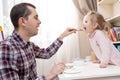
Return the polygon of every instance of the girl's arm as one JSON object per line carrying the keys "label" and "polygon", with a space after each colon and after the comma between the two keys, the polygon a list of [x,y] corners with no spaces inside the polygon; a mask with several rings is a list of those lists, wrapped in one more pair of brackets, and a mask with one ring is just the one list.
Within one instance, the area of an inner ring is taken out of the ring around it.
{"label": "girl's arm", "polygon": [[96,40],[97,38],[96,42],[97,40],[97,45],[99,46],[101,53],[100,63],[100,67],[103,68],[107,67],[108,64],[110,59],[110,55],[111,51],[109,43],[110,45],[111,43],[109,39],[102,31],[98,31],[96,34]]}

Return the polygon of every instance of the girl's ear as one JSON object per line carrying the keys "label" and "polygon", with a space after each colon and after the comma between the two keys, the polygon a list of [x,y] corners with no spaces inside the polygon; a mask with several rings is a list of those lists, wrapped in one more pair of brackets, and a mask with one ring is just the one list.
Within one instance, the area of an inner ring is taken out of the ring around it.
{"label": "girl's ear", "polygon": [[93,26],[94,30],[95,29],[99,26],[98,23],[95,23]]}

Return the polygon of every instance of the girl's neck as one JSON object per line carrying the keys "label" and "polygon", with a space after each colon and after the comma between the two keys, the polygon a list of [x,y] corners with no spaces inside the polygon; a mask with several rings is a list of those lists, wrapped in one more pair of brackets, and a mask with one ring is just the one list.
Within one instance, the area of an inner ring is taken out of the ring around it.
{"label": "girl's neck", "polygon": [[92,33],[88,33],[88,37],[91,38],[95,35],[96,31],[95,29]]}

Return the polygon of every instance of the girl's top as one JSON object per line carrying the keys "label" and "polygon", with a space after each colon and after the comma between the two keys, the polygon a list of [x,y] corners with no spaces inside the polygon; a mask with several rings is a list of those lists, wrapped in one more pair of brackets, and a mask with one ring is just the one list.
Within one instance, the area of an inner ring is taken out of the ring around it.
{"label": "girl's top", "polygon": [[92,50],[93,50],[97,57],[101,62],[101,63],[106,64],[111,63],[111,62],[116,65],[119,66],[120,66],[120,53],[117,49],[113,44],[112,41],[107,37],[109,36],[106,36],[104,32],[100,30],[95,30],[89,38],[89,40]]}

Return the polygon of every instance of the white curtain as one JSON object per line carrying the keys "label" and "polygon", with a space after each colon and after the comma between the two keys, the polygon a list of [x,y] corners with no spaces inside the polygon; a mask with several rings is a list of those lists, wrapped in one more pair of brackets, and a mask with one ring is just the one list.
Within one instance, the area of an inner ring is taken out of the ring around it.
{"label": "white curtain", "polygon": [[74,3],[79,12],[82,16],[86,15],[87,12],[91,10],[97,11],[97,0],[73,0]]}
{"label": "white curtain", "polygon": [[[46,47],[56,39],[67,27],[73,27],[77,28],[78,26],[78,16],[76,10],[72,1],[73,0],[40,0],[42,1],[38,0],[33,1],[33,0],[29,0],[29,2],[31,1],[33,2],[32,3],[36,5],[40,20],[42,21],[42,25],[41,23],[38,35],[30,39],[33,41],[33,42],[41,47]],[[62,41],[64,42],[63,44],[56,54],[51,59],[47,60],[36,59],[37,61],[37,67],[39,74],[43,74],[49,71],[51,67],[48,68],[48,66],[53,66],[50,64],[52,64],[56,61],[62,60],[63,61],[66,63],[68,62],[72,62],[75,57],[80,57],[80,53],[78,37],[78,32],[67,37]]]}

